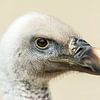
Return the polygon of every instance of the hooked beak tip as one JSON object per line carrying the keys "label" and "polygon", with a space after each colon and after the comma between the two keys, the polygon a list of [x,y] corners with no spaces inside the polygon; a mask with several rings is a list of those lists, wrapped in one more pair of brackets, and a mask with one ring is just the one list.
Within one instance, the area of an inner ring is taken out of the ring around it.
{"label": "hooked beak tip", "polygon": [[81,58],[80,62],[82,66],[82,63],[84,67],[86,67],[90,68],[93,72],[98,73],[100,74],[100,49],[95,48],[91,47],[91,49],[89,49],[86,53],[85,57]]}
{"label": "hooked beak tip", "polygon": [[96,48],[92,48],[91,51],[91,57],[92,55],[94,59],[95,58],[99,63],[100,61],[100,49]]}
{"label": "hooked beak tip", "polygon": [[96,48],[91,48],[89,55],[90,59],[90,61],[93,63],[91,63],[94,70],[98,72],[100,72],[100,49]]}

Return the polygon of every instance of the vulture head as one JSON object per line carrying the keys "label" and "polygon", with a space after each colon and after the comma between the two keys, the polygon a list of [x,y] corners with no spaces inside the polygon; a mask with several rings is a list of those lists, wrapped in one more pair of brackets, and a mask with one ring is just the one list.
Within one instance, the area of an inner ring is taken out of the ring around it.
{"label": "vulture head", "polygon": [[[0,70],[1,74],[0,81],[4,87],[6,86],[6,93],[10,94],[8,90],[13,87],[14,90],[18,92],[14,92],[16,94],[20,93],[16,89],[19,85],[20,89],[23,87],[26,88],[23,90],[33,90],[31,89],[42,87],[46,85],[47,87],[47,84],[50,79],[59,75],[66,72],[73,71],[85,72],[91,74],[100,74],[100,65],[98,59],[98,55],[95,54],[95,48],[94,48],[88,43],[79,36],[71,27],[67,25],[55,18],[50,16],[38,13],[32,13],[21,17],[14,21],[14,23],[10,25],[10,26],[6,32],[1,40],[0,47]],[[8,100],[17,100],[13,98]],[[8,86],[5,84],[8,83]],[[21,99],[16,99],[19,100],[23,100]],[[27,99],[30,100],[32,99]],[[48,100],[50,99],[45,99]]]}

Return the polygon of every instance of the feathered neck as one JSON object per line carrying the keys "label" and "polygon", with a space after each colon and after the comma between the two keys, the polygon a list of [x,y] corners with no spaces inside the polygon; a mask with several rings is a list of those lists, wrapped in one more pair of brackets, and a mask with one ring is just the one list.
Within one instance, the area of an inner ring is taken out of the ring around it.
{"label": "feathered neck", "polygon": [[13,86],[9,86],[9,89],[8,87],[6,91],[5,89],[3,96],[4,94],[3,100],[51,100],[50,95],[49,88],[48,90],[48,86],[46,83],[44,86],[44,84],[40,86],[35,86],[37,87],[33,86],[35,87],[31,86],[31,84],[27,81],[21,81],[21,82],[13,84]]}

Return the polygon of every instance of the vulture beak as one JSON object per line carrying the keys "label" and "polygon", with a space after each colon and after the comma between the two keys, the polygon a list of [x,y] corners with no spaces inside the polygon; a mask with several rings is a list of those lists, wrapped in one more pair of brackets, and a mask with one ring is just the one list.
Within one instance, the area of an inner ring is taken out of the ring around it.
{"label": "vulture beak", "polygon": [[54,62],[58,63],[63,64],[63,63],[67,65],[66,69],[67,67],[70,70],[76,71],[90,73],[88,74],[100,75],[100,49],[98,49],[93,47],[88,43],[84,40],[79,38],[73,37],[71,37],[68,42],[67,51],[68,51],[66,55],[66,49],[65,52],[63,55],[59,55],[56,59],[56,57],[54,58],[50,58],[49,60],[50,62]]}
{"label": "vulture beak", "polygon": [[92,47],[92,46],[85,41],[85,40],[74,37],[72,37],[69,41],[69,52],[71,56],[72,56],[75,62],[79,65],[81,65],[81,67],[88,68],[90,68],[92,72],[97,73],[95,74],[100,74],[100,49]]}

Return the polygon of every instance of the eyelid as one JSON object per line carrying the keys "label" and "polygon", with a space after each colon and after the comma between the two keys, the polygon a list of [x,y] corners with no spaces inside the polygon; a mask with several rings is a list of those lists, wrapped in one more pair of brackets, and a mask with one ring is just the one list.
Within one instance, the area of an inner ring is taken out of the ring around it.
{"label": "eyelid", "polygon": [[35,39],[40,38],[44,38],[51,42],[53,41],[58,44],[64,44],[60,41],[57,41],[57,40],[51,37],[49,37],[46,35],[34,35],[33,39],[34,38]]}

